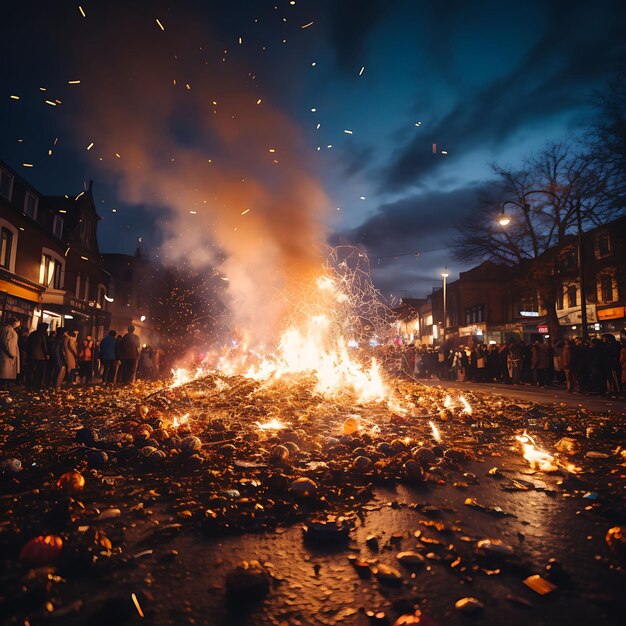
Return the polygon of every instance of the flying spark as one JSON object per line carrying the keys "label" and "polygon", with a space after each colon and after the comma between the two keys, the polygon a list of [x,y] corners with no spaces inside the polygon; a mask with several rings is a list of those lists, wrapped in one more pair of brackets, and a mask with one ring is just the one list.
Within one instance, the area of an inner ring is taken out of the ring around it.
{"label": "flying spark", "polygon": [[163,32],[165,29],[163,25],[159,19],[157,18],[156,17],[156,22],[159,27]]}

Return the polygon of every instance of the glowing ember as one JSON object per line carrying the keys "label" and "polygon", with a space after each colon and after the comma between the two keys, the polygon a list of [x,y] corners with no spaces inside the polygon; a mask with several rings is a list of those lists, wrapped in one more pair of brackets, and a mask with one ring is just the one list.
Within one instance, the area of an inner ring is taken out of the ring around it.
{"label": "glowing ember", "polygon": [[435,424],[431,421],[429,421],[429,424],[431,428],[433,437],[437,442],[441,442],[442,438],[439,430]]}
{"label": "glowing ember", "polygon": [[173,420],[172,425],[174,428],[178,428],[179,426],[188,422],[189,418],[189,413],[187,413],[180,417],[176,416],[175,416]]}
{"label": "glowing ember", "polygon": [[532,469],[547,472],[553,472],[558,470],[554,457],[548,453],[538,448],[538,447],[530,435],[525,431],[521,436],[516,436],[516,438],[522,445],[524,458],[528,461]]}
{"label": "glowing ember", "polygon": [[450,408],[454,406],[454,403],[453,403],[451,398],[450,395],[446,395],[444,402],[444,407],[449,409]]}
{"label": "glowing ember", "polygon": [[280,430],[286,428],[288,425],[273,417],[271,420],[265,423],[261,423],[257,421],[256,424],[260,430]]}
{"label": "glowing ember", "polygon": [[472,408],[471,406],[466,399],[462,396],[460,396],[460,400],[463,406],[463,413],[470,414],[471,416],[472,412]]}

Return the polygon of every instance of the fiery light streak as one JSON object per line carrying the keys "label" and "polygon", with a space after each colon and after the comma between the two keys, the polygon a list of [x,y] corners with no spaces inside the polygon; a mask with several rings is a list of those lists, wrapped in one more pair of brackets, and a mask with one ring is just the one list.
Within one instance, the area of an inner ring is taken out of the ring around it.
{"label": "fiery light streak", "polygon": [[463,413],[465,413],[471,415],[473,411],[471,406],[468,401],[463,397],[465,396],[460,396],[459,399],[461,402],[464,408],[463,409]]}
{"label": "fiery light streak", "polygon": [[162,31],[166,30],[165,29],[163,25],[159,19],[157,17],[156,20],[155,20],[157,24]]}
{"label": "fiery light streak", "polygon": [[289,425],[281,421],[276,418],[272,418],[272,419],[265,423],[261,423],[257,421],[256,424],[260,430],[280,430],[285,428]]}
{"label": "fiery light streak", "polygon": [[438,443],[442,440],[440,432],[436,425],[431,421],[429,421],[429,424],[431,428],[433,437]]}
{"label": "fiery light streak", "polygon": [[553,456],[538,447],[532,437],[526,431],[520,436],[516,436],[516,440],[522,444],[524,458],[528,461],[532,469],[548,472],[558,471],[558,467]]}

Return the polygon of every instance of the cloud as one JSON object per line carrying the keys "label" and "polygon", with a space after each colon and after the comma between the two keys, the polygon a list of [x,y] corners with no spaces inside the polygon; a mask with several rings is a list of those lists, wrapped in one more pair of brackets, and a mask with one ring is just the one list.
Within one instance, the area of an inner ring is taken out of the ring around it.
{"label": "cloud", "polygon": [[[594,10],[595,23],[588,24],[588,5],[562,2],[549,3],[543,33],[539,40],[508,74],[487,84],[473,95],[467,89],[463,98],[454,104],[449,112],[403,146],[392,155],[382,172],[380,187],[385,190],[413,185],[431,174],[441,166],[443,159],[432,153],[432,143],[445,149],[450,148],[452,155],[500,144],[511,139],[520,129],[543,123],[548,118],[586,106],[591,91],[606,79],[620,63],[624,53],[622,19],[615,19],[616,15],[625,15],[622,5],[613,0],[601,3],[607,10]],[[598,46],[600,36],[605,43]]]}
{"label": "cloud", "polygon": [[[381,206],[377,213],[356,228],[332,235],[331,243],[348,242],[362,247],[368,254],[372,267],[372,274],[378,288],[385,294],[405,292],[420,298],[429,293],[432,286],[440,281],[440,267],[449,266],[452,274],[464,268],[455,265],[449,245],[456,231],[456,225],[466,214],[477,206],[477,196],[481,185],[472,184],[452,191],[434,191],[418,194]],[[412,255],[419,252],[419,256]]]}

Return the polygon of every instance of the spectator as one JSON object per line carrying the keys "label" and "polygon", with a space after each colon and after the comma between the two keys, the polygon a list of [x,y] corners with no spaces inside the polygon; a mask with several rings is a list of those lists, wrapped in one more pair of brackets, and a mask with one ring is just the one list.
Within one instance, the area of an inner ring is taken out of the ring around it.
{"label": "spectator", "polygon": [[67,372],[67,364],[65,354],[65,344],[67,337],[66,331],[64,327],[57,327],[55,338],[52,343],[52,363],[53,365],[50,384],[54,389],[58,389],[63,381]]}
{"label": "spectator", "polygon": [[119,361],[117,360],[116,349],[117,345],[116,336],[117,334],[115,330],[110,330],[107,336],[100,342],[100,358],[103,365],[103,370],[102,381],[106,384],[113,384],[116,382],[117,374],[119,367]]}
{"label": "spectator", "polygon": [[46,372],[50,355],[48,345],[47,331],[49,326],[46,322],[39,322],[36,330],[29,335],[27,344],[28,362],[28,374],[26,382],[27,387],[35,391],[39,391],[43,386],[46,376]]}
{"label": "spectator", "polygon": [[81,342],[81,346],[79,352],[78,364],[80,381],[84,384],[91,384],[93,372],[94,341],[90,334]]}
{"label": "spectator", "polygon": [[20,371],[20,355],[18,334],[16,330],[20,325],[20,321],[14,318],[8,318],[0,333],[0,385],[3,389],[7,389],[10,383],[15,382]]}
{"label": "spectator", "polygon": [[119,357],[121,362],[122,380],[123,384],[128,384],[134,382],[136,373],[140,342],[139,338],[135,333],[135,327],[130,325],[127,332],[120,341],[119,348]]}
{"label": "spectator", "polygon": [[76,336],[76,331],[67,331],[63,338],[63,347],[64,359],[67,372],[67,380],[71,385],[75,382],[78,371],[78,358]]}

